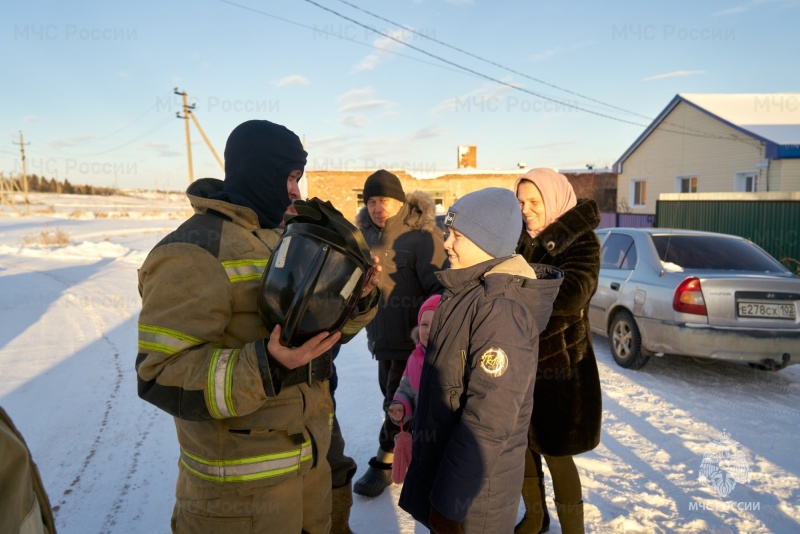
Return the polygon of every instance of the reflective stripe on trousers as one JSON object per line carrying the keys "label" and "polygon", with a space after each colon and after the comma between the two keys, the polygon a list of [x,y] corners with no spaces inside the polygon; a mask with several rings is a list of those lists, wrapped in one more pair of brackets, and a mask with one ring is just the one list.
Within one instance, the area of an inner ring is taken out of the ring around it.
{"label": "reflective stripe on trousers", "polygon": [[250,481],[279,476],[299,470],[301,464],[312,460],[313,456],[311,440],[307,440],[298,449],[252,457],[226,460],[213,460],[203,458],[188,452],[182,448],[180,462],[192,474],[209,481],[224,483]]}

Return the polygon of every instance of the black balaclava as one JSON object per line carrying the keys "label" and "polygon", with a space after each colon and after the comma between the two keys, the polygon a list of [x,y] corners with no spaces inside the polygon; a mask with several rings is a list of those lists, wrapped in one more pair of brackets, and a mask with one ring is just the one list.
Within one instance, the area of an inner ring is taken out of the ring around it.
{"label": "black balaclava", "polygon": [[250,120],[239,125],[233,130],[228,138],[225,149],[225,178],[222,191],[210,197],[253,209],[258,217],[259,225],[263,228],[276,228],[280,226],[285,211],[291,204],[287,188],[287,180],[290,173],[296,170],[304,171],[307,155],[297,135],[285,127],[265,120]]}

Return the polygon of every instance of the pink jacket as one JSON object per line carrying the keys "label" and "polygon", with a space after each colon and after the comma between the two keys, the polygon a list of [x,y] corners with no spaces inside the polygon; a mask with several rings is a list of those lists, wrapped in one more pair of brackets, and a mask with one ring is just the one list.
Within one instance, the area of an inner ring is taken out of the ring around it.
{"label": "pink jacket", "polygon": [[393,402],[403,404],[405,411],[405,415],[402,423],[405,424],[413,417],[413,411],[416,406],[422,370],[425,357],[425,348],[418,341],[407,361],[406,368],[394,397]]}

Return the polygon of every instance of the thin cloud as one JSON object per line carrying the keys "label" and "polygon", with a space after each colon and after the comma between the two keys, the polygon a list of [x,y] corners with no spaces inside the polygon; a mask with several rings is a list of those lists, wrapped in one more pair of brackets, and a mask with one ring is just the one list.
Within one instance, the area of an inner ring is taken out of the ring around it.
{"label": "thin cloud", "polygon": [[117,76],[121,78],[128,78],[130,75],[128,71],[124,70],[117,72]]}
{"label": "thin cloud", "polygon": [[396,104],[385,100],[373,99],[360,102],[353,102],[345,105],[339,109],[339,113],[351,113],[357,111],[372,111],[390,108]]}
{"label": "thin cloud", "polygon": [[361,136],[360,135],[350,134],[338,134],[338,135],[318,137],[319,138],[309,138],[307,142],[308,147],[312,146],[320,148],[324,147],[328,147],[345,143],[349,143]]}
{"label": "thin cloud", "polygon": [[706,72],[702,70],[697,70],[691,71],[681,70],[652,76],[642,79],[642,81],[652,81],[691,76],[703,74]]}
{"label": "thin cloud", "polygon": [[409,141],[413,141],[434,138],[444,136],[448,131],[444,128],[436,126],[429,126],[418,130],[411,134],[408,138]]}
{"label": "thin cloud", "polygon": [[81,135],[52,140],[47,142],[46,145],[49,149],[58,150],[64,148],[72,148],[83,144],[94,139],[96,136],[86,134],[88,135]]}
{"label": "thin cloud", "polygon": [[596,44],[596,41],[590,40],[570,44],[570,45],[565,48],[561,48],[561,47],[548,50],[535,54],[530,57],[530,61],[537,62],[546,60],[563,53],[576,50]]}
{"label": "thin cloud", "polygon": [[[473,111],[487,108],[503,97],[513,89],[505,85],[499,85],[495,83],[485,83],[476,89],[465,94],[444,100],[435,106],[430,113],[432,116],[437,117],[449,112],[464,111]],[[516,86],[523,87],[522,85],[512,83],[509,79],[504,79],[505,83],[511,83]]]}
{"label": "thin cloud", "polygon": [[180,152],[175,150],[169,145],[165,143],[159,142],[148,141],[141,144],[141,149],[151,152],[155,152],[156,157],[161,157],[170,158],[184,155]]}
{"label": "thin cloud", "polygon": [[722,16],[734,15],[746,12],[760,5],[774,3],[779,0],[750,0],[742,4],[718,11],[712,14],[713,17]]}
{"label": "thin cloud", "polygon": [[272,83],[278,87],[293,86],[307,86],[310,84],[309,80],[305,77],[301,75],[294,74],[282,78]]}
{"label": "thin cloud", "polygon": [[377,49],[363,58],[351,69],[352,73],[368,70],[373,70],[382,62],[389,58],[395,50],[402,48],[403,43],[410,41],[413,37],[413,33],[402,28],[398,28],[387,33],[395,39],[385,36],[381,36],[373,41],[373,47]]}
{"label": "thin cloud", "polygon": [[553,49],[541,53],[535,54],[531,57],[531,61],[542,61],[549,58],[555,56],[559,50]]}
{"label": "thin cloud", "polygon": [[445,0],[446,3],[459,6],[470,5],[474,4],[474,0]]}
{"label": "thin cloud", "polygon": [[341,118],[340,121],[342,125],[354,128],[362,128],[366,126],[370,123],[369,119],[366,116],[358,114],[354,114],[350,115],[346,115]]}
{"label": "thin cloud", "polygon": [[356,101],[364,99],[369,98],[374,94],[374,89],[370,87],[360,89],[355,89],[348,91],[337,98],[338,103],[339,102]]}
{"label": "thin cloud", "polygon": [[37,115],[27,115],[23,117],[23,121],[26,122],[38,122],[41,118]]}
{"label": "thin cloud", "polygon": [[532,145],[526,146],[521,148],[521,150],[550,150],[566,146],[575,144],[577,142],[574,140],[566,140],[562,141],[558,141],[542,144]]}

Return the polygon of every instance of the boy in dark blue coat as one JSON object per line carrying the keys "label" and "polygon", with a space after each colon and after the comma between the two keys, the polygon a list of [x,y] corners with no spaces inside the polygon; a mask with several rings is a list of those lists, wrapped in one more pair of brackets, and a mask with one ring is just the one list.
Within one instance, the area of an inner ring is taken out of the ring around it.
{"label": "boy in dark blue coat", "polygon": [[515,253],[517,232],[509,232],[509,226],[520,224],[518,201],[510,189],[488,188],[465,195],[451,207],[444,222],[451,232],[444,245],[452,268],[436,273],[446,290],[434,317],[420,385],[418,406],[413,425],[414,444],[411,463],[400,498],[400,506],[436,534],[492,532],[513,533],[519,503],[538,356],[538,336],[547,324],[563,273],[550,266],[530,265]]}

